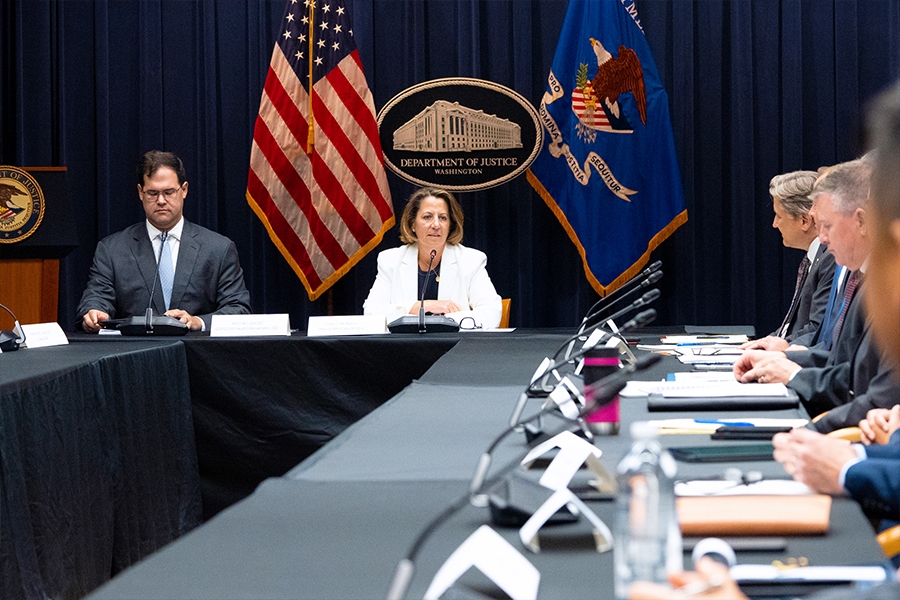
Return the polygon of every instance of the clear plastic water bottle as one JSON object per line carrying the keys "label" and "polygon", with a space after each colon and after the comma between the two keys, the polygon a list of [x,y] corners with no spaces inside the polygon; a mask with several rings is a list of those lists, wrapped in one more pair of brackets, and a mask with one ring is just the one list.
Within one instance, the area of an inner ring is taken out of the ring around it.
{"label": "clear plastic water bottle", "polygon": [[644,422],[636,422],[631,425],[632,448],[617,466],[618,495],[617,499],[615,533],[615,590],[617,599],[627,599],[631,584],[637,580],[668,584],[668,573],[680,571],[683,567],[681,536],[677,518],[674,491],[676,468],[675,460],[658,442],[656,429]]}

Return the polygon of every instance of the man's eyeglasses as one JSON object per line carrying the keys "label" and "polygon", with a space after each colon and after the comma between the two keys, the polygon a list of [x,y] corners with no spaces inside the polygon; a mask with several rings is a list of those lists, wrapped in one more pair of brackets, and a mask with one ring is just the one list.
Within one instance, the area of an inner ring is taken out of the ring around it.
{"label": "man's eyeglasses", "polygon": [[150,201],[156,201],[161,194],[166,200],[172,200],[182,188],[178,187],[179,188],[171,188],[164,190],[141,190],[145,198]]}

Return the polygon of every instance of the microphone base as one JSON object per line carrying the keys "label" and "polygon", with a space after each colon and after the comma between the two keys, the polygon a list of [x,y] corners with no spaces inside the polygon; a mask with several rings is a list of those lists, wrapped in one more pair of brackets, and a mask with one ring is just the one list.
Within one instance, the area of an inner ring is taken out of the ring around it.
{"label": "microphone base", "polygon": [[117,330],[126,336],[178,336],[185,335],[189,330],[188,326],[175,318],[166,316],[155,316],[150,319],[149,326],[146,317],[138,316],[122,319],[110,320],[103,323],[104,328]]}
{"label": "microphone base", "polygon": [[[505,528],[521,528],[554,491],[542,486],[538,482],[523,475],[515,474],[505,483],[498,494],[491,494],[489,504],[491,521],[494,526]],[[546,525],[558,525],[574,523],[578,521],[579,517],[562,507],[547,520]]]}
{"label": "microphone base", "polygon": [[451,318],[439,315],[429,315],[424,317],[424,331],[420,327],[419,317],[415,315],[406,315],[394,320],[388,324],[388,330],[392,333],[454,333],[459,331],[459,324]]}
{"label": "microphone base", "polygon": [[18,350],[20,345],[18,341],[19,337],[16,333],[10,330],[0,331],[0,351],[7,352]]}

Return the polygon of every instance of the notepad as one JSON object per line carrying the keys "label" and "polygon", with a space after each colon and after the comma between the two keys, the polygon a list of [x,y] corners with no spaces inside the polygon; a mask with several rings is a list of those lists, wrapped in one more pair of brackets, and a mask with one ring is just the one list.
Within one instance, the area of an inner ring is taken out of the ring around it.
{"label": "notepad", "polygon": [[830,520],[831,496],[815,494],[813,495],[780,496],[761,495],[688,497],[678,497],[676,501],[679,522],[684,536],[758,536],[783,535],[805,535],[824,534],[828,529]]}

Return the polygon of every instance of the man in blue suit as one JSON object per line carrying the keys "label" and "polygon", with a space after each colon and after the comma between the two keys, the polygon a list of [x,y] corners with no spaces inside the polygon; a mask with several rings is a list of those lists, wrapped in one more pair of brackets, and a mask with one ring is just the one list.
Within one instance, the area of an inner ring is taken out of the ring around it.
{"label": "man in blue suit", "polygon": [[250,312],[249,294],[245,286],[236,248],[228,238],[185,220],[182,208],[189,189],[183,163],[175,154],[152,150],[144,155],[137,165],[137,189],[147,220],[100,240],[96,250],[87,286],[76,312],[76,323],[86,332],[97,332],[107,319],[141,315],[151,306],[157,314],[164,314],[178,319],[193,330],[209,330],[212,314],[244,314]]}

